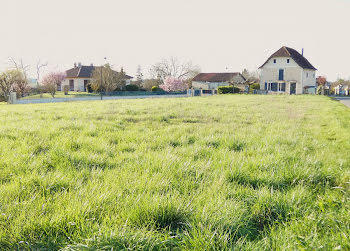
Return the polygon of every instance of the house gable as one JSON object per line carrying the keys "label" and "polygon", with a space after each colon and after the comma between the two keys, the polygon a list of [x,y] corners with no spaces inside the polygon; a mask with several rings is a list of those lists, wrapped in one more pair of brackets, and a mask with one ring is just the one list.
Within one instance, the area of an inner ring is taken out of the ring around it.
{"label": "house gable", "polygon": [[289,58],[293,60],[297,65],[304,69],[316,70],[316,69],[305,57],[295,50],[291,48],[284,46],[277,51],[271,55],[259,69],[260,69],[266,66],[265,65],[274,60],[276,60],[276,63],[282,58],[288,59]]}

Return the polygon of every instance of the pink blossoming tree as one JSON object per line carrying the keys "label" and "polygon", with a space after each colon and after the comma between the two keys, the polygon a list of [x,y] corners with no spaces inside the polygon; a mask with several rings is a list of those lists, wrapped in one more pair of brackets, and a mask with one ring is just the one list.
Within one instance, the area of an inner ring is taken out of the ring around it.
{"label": "pink blossoming tree", "polygon": [[178,91],[183,91],[187,89],[187,85],[186,84],[183,80],[172,77],[166,77],[163,84],[158,87],[162,88],[165,91],[169,92]]}
{"label": "pink blossoming tree", "polygon": [[66,77],[66,73],[62,72],[52,72],[48,74],[42,79],[41,83],[47,92],[49,92],[52,96],[54,99],[54,96],[57,90],[57,86],[60,85],[65,78]]}

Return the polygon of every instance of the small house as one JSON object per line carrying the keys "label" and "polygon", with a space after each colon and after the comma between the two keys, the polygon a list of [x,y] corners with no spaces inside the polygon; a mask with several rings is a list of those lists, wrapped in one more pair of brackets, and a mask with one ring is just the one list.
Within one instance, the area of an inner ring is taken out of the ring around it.
{"label": "small house", "polygon": [[[94,71],[100,69],[101,66],[92,66],[94,65],[86,66],[80,64],[74,64],[74,67],[66,71],[66,77],[62,84],[57,87],[58,90],[63,90],[63,86],[68,85],[70,91],[79,91],[84,92],[88,91],[87,87],[88,85],[92,80],[92,76]],[[129,85],[131,81],[132,77],[127,75],[125,75],[125,85]]]}
{"label": "small house", "polygon": [[223,86],[228,86],[233,84],[243,84],[246,80],[242,75],[241,73],[237,72],[229,72],[227,73],[201,73],[194,77],[192,81],[192,88],[195,92],[200,90],[200,91],[202,95],[209,94],[215,94],[217,90],[218,87]]}

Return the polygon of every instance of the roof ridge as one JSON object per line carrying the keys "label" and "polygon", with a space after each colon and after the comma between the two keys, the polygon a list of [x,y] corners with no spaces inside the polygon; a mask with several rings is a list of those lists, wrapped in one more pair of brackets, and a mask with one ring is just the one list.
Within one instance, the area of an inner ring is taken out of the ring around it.
{"label": "roof ridge", "polygon": [[82,66],[82,64],[79,68],[79,70],[77,76],[78,77],[79,77]]}
{"label": "roof ridge", "polygon": [[291,56],[291,53],[289,51],[289,47],[285,46],[283,46],[283,47],[286,51],[289,56]]}

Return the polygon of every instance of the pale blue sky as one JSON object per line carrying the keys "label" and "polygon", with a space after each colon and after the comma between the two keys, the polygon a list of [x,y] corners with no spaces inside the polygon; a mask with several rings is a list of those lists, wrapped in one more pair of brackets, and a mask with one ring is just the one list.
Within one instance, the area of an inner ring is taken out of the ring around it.
{"label": "pale blue sky", "polygon": [[47,70],[56,69],[65,70],[72,67],[74,62],[101,64],[105,56],[116,68],[122,66],[131,75],[135,74],[138,63],[146,74],[151,65],[164,57],[174,56],[189,60],[201,66],[203,72],[223,72],[227,67],[232,71],[240,71],[244,68],[254,69],[258,67],[275,51],[285,44],[300,51],[304,47],[305,55],[318,70],[318,74],[324,74],[333,81],[338,77],[350,78],[350,0],[263,0],[226,1],[222,0],[209,1],[197,0],[123,0],[0,0],[1,13],[0,18],[0,70],[6,69],[9,57],[23,58],[24,62],[32,66],[32,76],[38,58],[48,61],[50,66]]}

